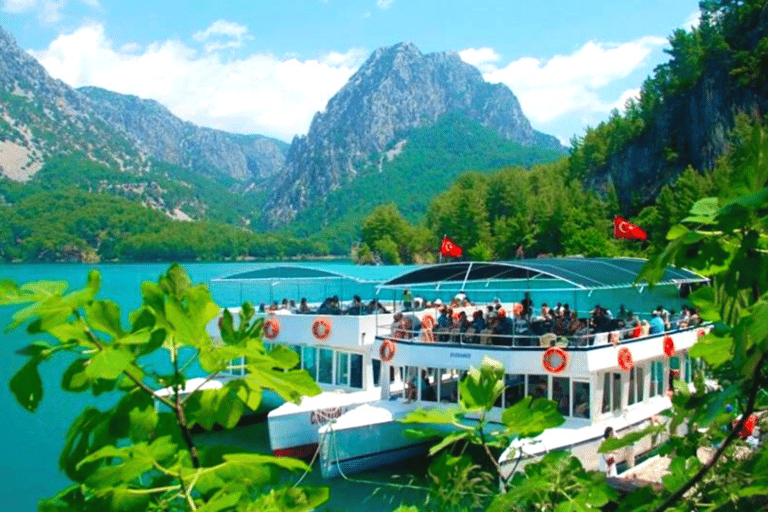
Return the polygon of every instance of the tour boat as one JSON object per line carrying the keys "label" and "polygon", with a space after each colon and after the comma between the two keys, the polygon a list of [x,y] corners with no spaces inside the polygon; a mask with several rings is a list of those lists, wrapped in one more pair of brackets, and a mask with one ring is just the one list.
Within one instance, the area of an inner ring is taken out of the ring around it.
{"label": "tour boat", "polygon": [[[454,335],[448,342],[430,331],[392,337],[388,329],[381,333],[371,350],[379,351],[385,376],[393,367],[400,382],[408,382],[426,372],[427,381],[415,386],[415,400],[389,396],[386,379],[382,383],[382,399],[335,412],[332,420],[319,428],[321,470],[325,478],[362,471],[425,452],[434,441],[413,440],[402,433],[414,425],[399,422],[414,409],[456,406],[459,380],[470,367],[479,367],[486,356],[501,362],[505,370],[505,389],[489,418],[501,428],[501,412],[524,397],[544,397],[555,401],[566,420],[562,426],[547,430],[535,439],[515,443],[500,458],[505,472],[515,471],[552,450],[567,450],[576,455],[587,469],[597,468],[597,449],[608,425],[619,435],[645,427],[670,405],[671,381],[676,377],[689,382],[697,362],[688,357],[688,350],[709,327],[692,325],[654,334],[644,334],[632,328],[582,336],[561,337],[516,331],[506,338],[495,336],[491,345],[476,343],[477,337]],[[424,296],[462,293],[482,306],[501,296],[505,311],[514,310],[527,291],[536,307],[542,303],[569,302],[581,317],[596,304],[610,305],[615,313],[622,303],[627,310],[646,313],[660,305],[678,310],[691,287],[707,283],[704,277],[683,269],[668,267],[661,281],[652,288],[635,280],[645,260],[626,258],[558,258],[491,263],[465,262],[426,266],[403,273],[379,286],[380,291],[409,289]],[[658,437],[643,440],[634,447],[634,455],[640,455],[662,440]]]}
{"label": "tour boat", "polygon": [[[267,413],[271,450],[278,456],[312,457],[318,446],[318,427],[352,407],[380,399],[378,351],[371,348],[377,344],[376,336],[391,324],[392,315],[380,313],[369,314],[295,313],[279,308],[277,311],[256,313],[265,320],[263,340],[268,349],[275,345],[283,345],[296,352],[299,357],[298,367],[309,372],[323,392],[315,397],[304,397],[300,404],[287,403],[271,390],[264,391],[258,414]],[[399,298],[393,293],[388,296],[377,292],[377,286],[408,267],[397,266],[357,267],[347,265],[338,271],[327,265],[322,268],[296,265],[276,265],[257,269],[213,280],[218,294],[229,294],[228,302],[251,300],[257,307],[262,300],[268,306],[285,298],[294,299],[297,305],[302,297],[316,310],[324,298],[337,295],[342,303],[348,303],[355,294],[366,302],[376,297],[388,309],[400,309]],[[244,375],[246,371],[245,360],[232,361],[227,371],[205,385],[216,388],[221,385],[218,381]],[[395,381],[390,388],[402,390],[402,384]],[[215,321],[210,327],[211,334],[216,336]],[[229,308],[236,317],[237,308]]]}

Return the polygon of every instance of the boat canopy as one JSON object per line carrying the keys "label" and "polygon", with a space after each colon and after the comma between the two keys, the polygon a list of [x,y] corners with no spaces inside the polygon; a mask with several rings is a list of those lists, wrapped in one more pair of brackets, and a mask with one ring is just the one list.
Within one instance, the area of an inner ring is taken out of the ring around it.
{"label": "boat canopy", "polygon": [[364,299],[371,299],[377,296],[377,286],[401,273],[418,268],[414,266],[358,266],[350,264],[329,263],[320,263],[316,266],[296,264],[264,264],[227,276],[212,279],[211,283],[217,285],[213,293],[222,304],[239,304],[247,299],[255,303],[279,301],[284,298],[298,302],[300,298],[305,298],[311,303],[320,302],[328,297],[336,295],[343,301],[349,300],[355,295],[359,295]]}
{"label": "boat canopy", "polygon": [[361,283],[381,283],[405,271],[411,270],[418,267],[412,266],[359,266],[345,265],[342,272],[326,268],[282,264],[258,268],[224,277],[213,279],[212,282],[250,282],[263,281],[275,283],[281,281],[303,281],[307,282],[327,280],[337,281],[341,279]]}
{"label": "boat canopy", "polygon": [[[637,276],[647,260],[638,258],[593,258],[569,257],[493,262],[453,262],[426,266],[405,272],[381,284],[380,289],[401,289],[412,288],[424,290],[459,289],[476,289],[480,287],[486,291],[527,291],[534,288],[538,291],[587,291],[637,287],[644,288],[648,283],[636,282]],[[688,270],[669,266],[657,285],[677,285],[709,282],[706,278]]]}

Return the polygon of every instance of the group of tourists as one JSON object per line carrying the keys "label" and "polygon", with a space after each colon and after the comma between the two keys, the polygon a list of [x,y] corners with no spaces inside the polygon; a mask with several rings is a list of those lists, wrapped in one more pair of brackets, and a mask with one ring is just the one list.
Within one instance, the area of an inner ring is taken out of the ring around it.
{"label": "group of tourists", "polygon": [[313,314],[336,315],[362,315],[378,313],[384,313],[388,315],[389,311],[378,299],[374,299],[367,303],[363,302],[359,295],[354,295],[352,300],[349,305],[343,306],[338,296],[334,295],[325,299],[317,309],[310,308],[306,298],[302,298],[297,306],[295,300],[284,298],[280,304],[276,300],[268,307],[263,301],[259,307],[259,313],[286,314]]}
{"label": "group of tourists", "polygon": [[650,321],[642,320],[622,304],[615,315],[608,309],[597,303],[587,316],[579,318],[577,312],[571,310],[569,304],[558,302],[552,306],[545,302],[536,311],[529,293],[525,294],[520,302],[514,304],[511,312],[505,309],[498,298],[489,304],[467,312],[467,307],[473,305],[462,291],[449,305],[442,305],[438,300],[430,304],[437,314],[435,320],[428,314],[421,319],[414,313],[423,309],[417,300],[410,297],[409,293],[404,294],[404,311],[394,314],[391,334],[398,339],[417,338],[421,332],[427,341],[497,345],[541,345],[545,339],[547,345],[553,345],[560,339],[569,338],[566,343],[578,345],[592,345],[598,339],[607,338],[609,333],[617,333],[621,339],[632,338],[698,325],[700,321],[695,309],[684,306],[680,314],[666,310],[661,304],[652,312]]}

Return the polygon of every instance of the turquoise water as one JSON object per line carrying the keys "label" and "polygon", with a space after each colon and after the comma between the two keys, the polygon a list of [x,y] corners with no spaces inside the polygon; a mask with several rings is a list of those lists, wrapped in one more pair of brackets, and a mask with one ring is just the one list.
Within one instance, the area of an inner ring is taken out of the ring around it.
{"label": "turquoise water", "polygon": [[[67,430],[72,421],[87,404],[105,408],[115,398],[108,396],[96,398],[89,394],[73,394],[62,391],[59,384],[61,375],[70,362],[61,358],[41,364],[40,369],[45,394],[36,413],[29,413],[18,405],[6,384],[26,359],[13,353],[33,340],[22,328],[7,335],[0,334],[3,356],[0,360],[0,409],[4,413],[0,425],[0,438],[6,441],[0,460],[1,490],[5,509],[21,512],[34,511],[39,499],[53,495],[70,483],[58,468],[57,462]],[[108,298],[118,303],[124,315],[140,305],[139,284],[146,280],[154,281],[169,266],[165,264],[102,264],[98,265],[66,264],[42,265],[0,265],[0,279],[10,278],[18,282],[38,280],[66,280],[76,289],[83,285],[89,270],[96,268],[102,273],[101,298]],[[377,487],[387,482],[402,482],[412,476],[423,476],[426,468],[425,462],[410,463],[360,475],[354,475],[356,479],[372,481],[374,485],[338,480],[327,482],[331,488],[331,502],[320,510],[363,512],[381,512],[391,510],[402,502],[418,503],[419,496],[384,487],[376,491]],[[224,433],[207,434],[201,441],[238,444],[250,449],[268,451],[268,436],[265,422]],[[261,265],[250,263],[200,263],[184,265],[194,282],[209,282],[214,278],[252,269]],[[221,306],[238,304],[242,294],[248,299],[257,300],[252,291],[229,285],[223,286],[213,285],[211,289],[215,299]],[[303,295],[327,295],[326,284],[316,285],[316,290],[304,283]],[[321,262],[322,266],[342,272],[352,265],[342,262]],[[5,326],[14,310],[0,307],[0,325]],[[293,290],[279,289],[275,298],[294,298]],[[318,470],[306,479],[305,483],[322,484]],[[393,474],[403,477],[393,480]]]}

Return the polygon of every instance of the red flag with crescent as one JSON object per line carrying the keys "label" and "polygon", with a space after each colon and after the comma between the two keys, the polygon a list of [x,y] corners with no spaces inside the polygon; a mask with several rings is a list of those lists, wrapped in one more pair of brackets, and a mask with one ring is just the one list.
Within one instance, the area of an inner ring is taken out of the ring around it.
{"label": "red flag with crescent", "polygon": [[615,217],[614,222],[614,236],[617,238],[624,238],[630,240],[639,240],[644,241],[648,238],[646,232],[638,226],[631,223],[620,217]]}
{"label": "red flag with crescent", "polygon": [[463,249],[455,244],[449,237],[445,236],[442,242],[441,246],[440,251],[442,255],[455,258],[460,257],[463,253]]}

